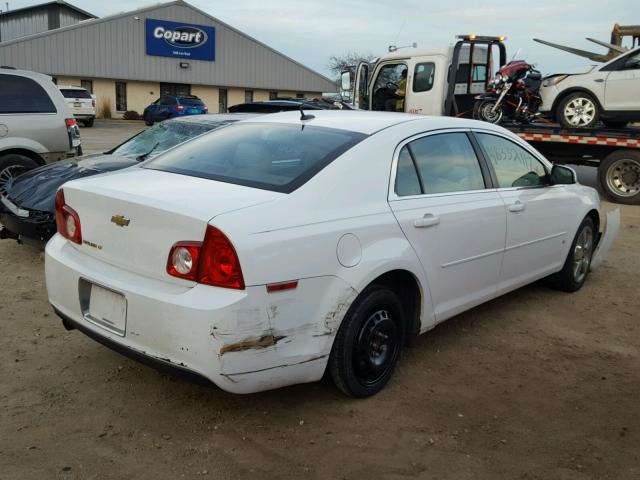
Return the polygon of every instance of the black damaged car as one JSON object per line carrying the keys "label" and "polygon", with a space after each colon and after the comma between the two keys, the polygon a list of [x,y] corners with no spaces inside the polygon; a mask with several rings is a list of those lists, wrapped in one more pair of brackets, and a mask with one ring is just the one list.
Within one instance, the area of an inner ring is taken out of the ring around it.
{"label": "black damaged car", "polygon": [[20,242],[29,240],[42,244],[56,233],[55,208],[55,195],[60,186],[68,181],[126,168],[153,157],[175,146],[205,133],[240,120],[251,118],[256,115],[240,114],[212,114],[193,116],[168,120],[141,132],[108,152],[83,156],[76,159],[61,161],[28,171],[0,186],[0,239],[14,239]]}

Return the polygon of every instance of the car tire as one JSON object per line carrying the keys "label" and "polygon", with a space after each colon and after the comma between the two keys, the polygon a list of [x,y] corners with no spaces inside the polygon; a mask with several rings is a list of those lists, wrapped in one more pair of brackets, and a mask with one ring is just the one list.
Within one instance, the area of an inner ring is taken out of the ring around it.
{"label": "car tire", "polygon": [[86,128],[92,128],[94,124],[94,119],[90,119],[83,122],[83,123]]}
{"label": "car tire", "polygon": [[599,106],[596,100],[588,93],[577,92],[569,95],[560,102],[556,111],[556,117],[562,126],[568,128],[590,128],[598,122],[600,114]]}
{"label": "car tire", "polygon": [[381,286],[373,286],[364,290],[350,307],[342,322],[333,344],[328,366],[329,372],[336,386],[347,395],[359,398],[369,397],[379,392],[388,382],[392,375],[400,355],[401,349],[404,342],[405,323],[404,312],[399,298],[393,291]]}
{"label": "car tire", "polygon": [[586,216],[578,229],[574,239],[562,270],[548,278],[550,286],[556,289],[570,293],[575,292],[582,288],[588,276],[592,257],[595,249],[596,235],[595,226],[591,217]]}
{"label": "car tire", "polygon": [[154,123],[153,119],[150,113],[148,111],[143,114],[143,118],[146,126],[152,126]]}
{"label": "car tire", "polygon": [[606,127],[614,129],[622,129],[626,128],[629,122],[625,121],[602,120],[602,122]]}
{"label": "car tire", "polygon": [[20,174],[39,166],[34,160],[26,156],[18,154],[8,154],[0,157],[0,190],[6,182],[12,178],[14,178]]}
{"label": "car tire", "polygon": [[640,204],[640,152],[633,150],[618,150],[605,157],[600,163],[598,170],[599,181],[602,189],[608,199],[616,203],[629,204]]}

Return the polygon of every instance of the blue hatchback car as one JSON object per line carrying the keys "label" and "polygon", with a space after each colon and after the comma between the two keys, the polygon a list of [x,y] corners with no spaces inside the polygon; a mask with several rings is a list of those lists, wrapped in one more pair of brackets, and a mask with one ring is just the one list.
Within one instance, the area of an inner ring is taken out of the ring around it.
{"label": "blue hatchback car", "polygon": [[143,119],[148,126],[152,126],[154,122],[182,116],[204,114],[209,113],[206,105],[196,96],[189,95],[185,96],[172,96],[167,95],[162,96],[150,105],[146,107],[143,113]]}

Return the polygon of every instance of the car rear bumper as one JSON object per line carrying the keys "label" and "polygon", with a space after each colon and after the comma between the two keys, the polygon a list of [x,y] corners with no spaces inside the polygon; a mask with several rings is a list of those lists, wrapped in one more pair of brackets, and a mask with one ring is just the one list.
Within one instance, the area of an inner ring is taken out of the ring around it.
{"label": "car rear bumper", "polygon": [[[297,290],[268,294],[264,286],[251,286],[242,291],[213,287],[199,284],[182,286],[146,277],[117,268],[79,251],[60,235],[55,235],[46,246],[45,269],[49,301],[60,316],[80,330],[129,352],[138,359],[145,358],[145,362],[186,371],[191,375],[203,377],[229,392],[248,393],[318,380],[322,377],[339,322],[356,293],[343,281],[335,277],[321,277],[300,281]],[[126,300],[126,320],[123,337],[97,325],[87,314],[86,284],[97,285],[122,295]]]}
{"label": "car rear bumper", "polygon": [[78,120],[88,120],[95,119],[95,114],[74,114],[74,118]]}
{"label": "car rear bumper", "polygon": [[0,239],[13,238],[11,239],[22,240],[26,237],[28,239],[34,240],[42,246],[56,231],[55,221],[54,217],[47,221],[41,217],[36,219],[32,218],[26,218],[20,217],[10,212],[0,212],[0,223],[5,227],[0,230]]}

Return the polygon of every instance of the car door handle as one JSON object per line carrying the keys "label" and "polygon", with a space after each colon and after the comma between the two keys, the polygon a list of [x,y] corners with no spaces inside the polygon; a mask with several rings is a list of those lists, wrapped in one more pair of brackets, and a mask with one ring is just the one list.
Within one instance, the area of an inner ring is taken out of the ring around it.
{"label": "car door handle", "polygon": [[596,79],[594,79],[594,83],[595,82],[601,83],[604,82],[604,79],[600,78]]}
{"label": "car door handle", "polygon": [[414,226],[417,228],[426,228],[440,224],[440,218],[431,214],[426,214],[422,217],[414,220]]}
{"label": "car door handle", "polygon": [[512,212],[516,213],[521,212],[525,210],[525,204],[519,201],[516,201],[516,202],[508,207],[510,212]]}

